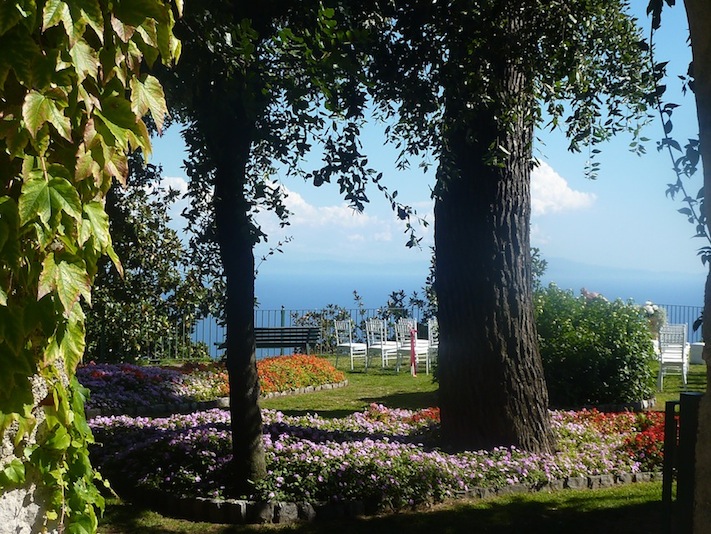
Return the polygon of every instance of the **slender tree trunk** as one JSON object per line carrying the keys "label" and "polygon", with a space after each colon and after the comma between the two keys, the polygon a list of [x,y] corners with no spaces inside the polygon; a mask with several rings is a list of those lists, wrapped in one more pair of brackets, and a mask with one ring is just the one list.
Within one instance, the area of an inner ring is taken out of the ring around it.
{"label": "slender tree trunk", "polygon": [[[704,173],[704,189],[709,196],[711,189],[711,31],[711,4],[706,0],[685,0],[685,4],[689,25],[694,66],[694,92],[696,97],[699,132],[700,150]],[[711,533],[711,400],[706,393],[701,402],[696,452],[694,533]],[[704,307],[703,339],[709,344],[704,346],[703,357],[707,364],[707,393],[711,378],[711,371],[708,364],[711,360],[711,273],[708,274],[705,288]],[[711,201],[707,198],[704,205],[708,230],[711,236]]]}
{"label": "slender tree trunk", "polygon": [[226,358],[230,390],[230,406],[233,456],[233,474],[234,490],[239,493],[248,493],[256,482],[265,476],[266,472],[261,411],[258,403],[260,392],[257,369],[254,330],[254,229],[249,214],[251,206],[246,197],[246,167],[250,152],[254,124],[244,109],[239,95],[216,91],[211,97],[209,113],[204,113],[206,139],[211,156],[215,165],[214,200],[217,234],[226,280],[225,314],[226,318]]}
{"label": "slender tree trunk", "polygon": [[[512,109],[516,102],[526,102],[526,79],[503,60],[498,62],[499,91],[487,105],[472,104],[468,94],[449,94],[447,112],[452,126],[447,134],[447,150],[440,162],[435,213],[436,286],[440,329],[439,387],[443,443],[453,450],[474,450],[513,445],[531,451],[552,451],[553,440],[547,408],[548,400],[533,314],[530,245],[530,173],[532,129],[528,108]],[[476,113],[464,124],[458,120],[473,107]],[[503,121],[510,111],[517,115],[506,125]]]}

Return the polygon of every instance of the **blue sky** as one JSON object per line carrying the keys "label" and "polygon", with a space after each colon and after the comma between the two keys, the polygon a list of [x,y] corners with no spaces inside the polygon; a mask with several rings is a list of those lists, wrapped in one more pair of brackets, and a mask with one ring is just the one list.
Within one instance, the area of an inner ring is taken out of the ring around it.
{"label": "blue sky", "polygon": [[[588,153],[572,154],[566,151],[567,142],[561,132],[539,132],[534,154],[542,161],[532,178],[532,245],[540,248],[549,265],[547,280],[577,291],[582,287],[602,292],[610,298],[664,301],[669,304],[701,304],[705,271],[695,253],[704,242],[692,238],[694,228],[676,211],[683,206],[665,196],[666,184],[675,180],[668,155],[656,151],[656,142],[663,134],[659,120],[649,125],[643,135],[648,138],[647,155],[640,157],[628,151],[629,137],[622,136],[601,147],[603,151],[597,158],[602,167],[597,180],[591,181],[583,176]],[[282,302],[288,307],[307,306],[304,294],[326,293],[318,305],[344,300],[354,288],[367,294],[367,285],[413,290],[422,286],[429,264],[429,247],[433,240],[432,200],[429,193],[433,183],[433,169],[424,175],[415,163],[410,171],[398,172],[394,167],[395,149],[383,143],[382,128],[370,125],[364,149],[370,157],[370,166],[383,171],[388,188],[399,190],[398,200],[416,208],[431,224],[417,229],[423,245],[421,250],[405,248],[404,226],[394,216],[388,203],[375,188],[370,193],[371,201],[364,213],[355,213],[340,199],[336,185],[317,188],[296,178],[283,178],[280,184],[288,190],[287,204],[293,213],[290,226],[280,230],[275,218],[261,214],[258,219],[270,237],[269,243],[256,251],[257,258],[284,236],[294,237],[281,254],[273,256],[261,266],[256,291],[269,306]],[[674,101],[681,104],[673,117],[675,137],[681,141],[696,136],[697,129],[693,95],[681,96],[675,73],[685,73],[690,56],[683,5],[665,11],[662,32],[657,38],[657,60],[670,60],[668,87]],[[167,180],[179,187],[186,176],[181,167],[185,149],[176,126],[154,141],[153,162],[162,164]],[[285,280],[297,280],[303,294],[294,301],[287,299]],[[648,35],[649,22],[643,12],[647,0],[635,0],[635,12]],[[689,188],[694,195],[701,185],[701,173]],[[374,296],[370,306],[384,303],[384,295]]]}

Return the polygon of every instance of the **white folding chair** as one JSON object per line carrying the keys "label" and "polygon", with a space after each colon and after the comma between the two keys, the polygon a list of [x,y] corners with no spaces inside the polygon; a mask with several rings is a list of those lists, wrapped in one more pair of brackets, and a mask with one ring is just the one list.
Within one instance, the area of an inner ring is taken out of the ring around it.
{"label": "white folding chair", "polygon": [[681,373],[683,384],[687,386],[687,378],[689,362],[689,345],[687,342],[687,324],[665,324],[660,328],[659,335],[659,357],[658,389],[663,392],[663,384],[664,376],[671,373]]}
{"label": "white folding chair", "polygon": [[351,370],[354,370],[354,360],[358,358],[362,358],[364,362],[364,367],[367,371],[368,358],[367,343],[354,342],[352,332],[352,324],[351,320],[334,320],[336,339],[336,368],[338,364],[338,355],[342,353],[348,353],[350,357]]}
{"label": "white folding chair", "polygon": [[390,357],[397,359],[397,345],[396,341],[387,339],[387,326],[385,320],[376,318],[366,319],[366,333],[368,356],[377,355],[381,358],[383,368],[388,366]]}
{"label": "white folding chair", "polygon": [[403,356],[405,361],[410,362],[412,354],[414,341],[415,366],[417,367],[421,363],[425,364],[426,373],[429,374],[429,369],[430,365],[429,354],[428,341],[423,339],[417,339],[416,334],[416,327],[406,321],[396,323],[396,340],[398,345],[397,352],[397,369],[399,369]]}

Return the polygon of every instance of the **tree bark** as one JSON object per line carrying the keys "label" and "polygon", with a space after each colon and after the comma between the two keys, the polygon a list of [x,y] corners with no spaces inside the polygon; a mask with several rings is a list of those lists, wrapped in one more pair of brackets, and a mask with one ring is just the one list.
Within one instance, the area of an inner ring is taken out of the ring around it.
{"label": "tree bark", "polygon": [[204,100],[202,118],[203,124],[200,130],[204,133],[210,156],[214,164],[214,203],[217,235],[226,281],[225,309],[226,325],[226,360],[230,390],[230,404],[233,462],[233,490],[238,494],[250,493],[254,483],[266,476],[266,469],[261,412],[258,404],[260,389],[256,364],[256,352],[254,332],[254,229],[250,216],[251,204],[245,196],[247,183],[246,171],[254,130],[254,121],[244,107],[241,97],[232,90],[220,90],[221,83],[215,82],[215,90]]}
{"label": "tree bark", "polygon": [[[532,125],[526,99],[526,79],[499,56],[496,85],[501,88],[487,105],[466,103],[476,95],[449,94],[447,114],[452,123],[446,138],[447,153],[443,155],[438,172],[438,188],[435,205],[435,279],[440,330],[439,363],[439,394],[443,445],[454,450],[474,450],[513,445],[530,451],[545,452],[552,450],[554,441],[547,409],[548,399],[538,346],[533,311],[530,246],[530,180]],[[472,118],[463,123],[456,118],[468,115]]]}
{"label": "tree bark", "polygon": [[[711,26],[711,4],[706,0],[685,0],[690,32],[694,74],[694,88],[699,126],[700,151],[704,175],[704,190],[711,193],[711,34],[708,30]],[[703,357],[707,364],[707,392],[701,401],[696,451],[694,533],[711,533],[711,400],[708,394],[708,385],[711,381],[711,371],[708,365],[711,359],[711,271],[706,281],[704,300],[704,321],[702,329],[703,339],[710,343],[704,346]],[[711,202],[707,198],[704,205],[708,232],[711,236]]]}

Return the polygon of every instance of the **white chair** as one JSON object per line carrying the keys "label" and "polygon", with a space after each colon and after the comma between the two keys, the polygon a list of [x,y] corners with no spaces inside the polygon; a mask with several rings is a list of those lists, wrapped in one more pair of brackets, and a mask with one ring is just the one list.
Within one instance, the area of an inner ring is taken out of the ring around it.
{"label": "white chair", "polygon": [[351,370],[354,370],[354,360],[357,358],[362,358],[364,362],[364,367],[367,371],[368,358],[367,343],[354,342],[352,334],[352,324],[351,320],[334,320],[336,339],[336,368],[338,364],[338,355],[341,353],[348,353],[350,357]]}
{"label": "white chair", "polygon": [[397,344],[395,340],[387,341],[387,326],[385,320],[376,318],[366,319],[366,336],[368,353],[369,359],[374,354],[380,356],[383,368],[388,366],[390,357],[397,359]]}
{"label": "white chair", "polygon": [[659,335],[659,360],[658,389],[663,392],[663,380],[665,375],[672,373],[681,373],[683,384],[687,386],[687,377],[689,362],[689,345],[687,342],[687,324],[665,324],[660,328]]}
{"label": "white chair", "polygon": [[428,319],[428,344],[429,358],[430,364],[437,360],[438,355],[439,337],[439,330],[437,318],[433,316],[433,318]]}
{"label": "white chair", "polygon": [[415,371],[418,365],[424,362],[427,375],[428,374],[430,365],[429,354],[428,341],[423,339],[416,339],[416,327],[406,321],[396,323],[396,340],[398,345],[397,352],[397,369],[399,370],[400,364],[404,357],[405,361],[410,362],[413,348],[413,333],[414,335]]}

